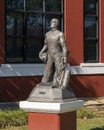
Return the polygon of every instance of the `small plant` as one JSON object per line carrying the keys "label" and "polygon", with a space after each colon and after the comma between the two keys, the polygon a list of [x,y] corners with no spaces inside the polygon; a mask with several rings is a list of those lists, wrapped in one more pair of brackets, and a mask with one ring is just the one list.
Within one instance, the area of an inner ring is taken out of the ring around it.
{"label": "small plant", "polygon": [[78,110],[77,115],[78,118],[84,118],[84,119],[88,118],[92,118],[96,117],[96,114],[92,111],[90,109],[84,108],[82,108]]}

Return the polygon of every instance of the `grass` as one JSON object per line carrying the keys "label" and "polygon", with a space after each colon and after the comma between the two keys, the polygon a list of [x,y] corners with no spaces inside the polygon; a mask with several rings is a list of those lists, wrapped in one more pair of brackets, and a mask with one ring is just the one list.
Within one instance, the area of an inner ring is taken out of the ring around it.
{"label": "grass", "polygon": [[104,117],[95,117],[97,118],[87,119],[77,119],[77,130],[104,130]]}
{"label": "grass", "polygon": [[[78,117],[77,122],[77,130],[104,130],[104,117],[101,118],[99,117],[95,118],[89,119],[79,119]],[[27,126],[21,126],[19,127],[9,127],[11,128],[7,127],[9,128],[0,129],[1,130],[27,130]]]}
{"label": "grass", "polygon": [[0,110],[0,128],[4,128],[18,126],[22,126],[27,125],[27,113],[24,111],[20,109],[17,109],[13,110]]}
{"label": "grass", "polygon": [[[14,110],[0,110],[0,130],[27,130],[27,113],[24,111],[20,109],[16,109]],[[98,115],[94,110],[86,108],[82,108],[78,110],[77,115],[77,130],[104,130],[104,116],[98,116]]]}
{"label": "grass", "polygon": [[94,109],[86,108],[82,108],[78,110],[77,115],[77,130],[104,130],[104,116],[103,115],[99,115],[97,110],[96,112]]}
{"label": "grass", "polygon": [[93,110],[86,108],[82,108],[78,110],[77,113],[77,117],[80,118],[92,118],[97,117],[97,115]]}
{"label": "grass", "polygon": [[21,126],[19,127],[9,127],[11,128],[7,127],[9,128],[0,129],[1,130],[28,130],[27,126]]}

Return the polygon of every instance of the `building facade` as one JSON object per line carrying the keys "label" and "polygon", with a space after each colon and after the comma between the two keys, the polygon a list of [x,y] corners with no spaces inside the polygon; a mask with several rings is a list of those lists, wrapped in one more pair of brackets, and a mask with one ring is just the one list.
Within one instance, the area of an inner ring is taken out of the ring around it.
{"label": "building facade", "polygon": [[59,19],[60,23],[59,29],[64,32],[69,53],[68,62],[70,63],[71,77],[70,82],[69,80],[70,85],[75,93],[77,97],[103,97],[104,95],[104,35],[104,16],[103,18],[104,10],[104,0],[37,0],[39,1],[33,0],[1,0],[0,3],[0,85],[0,102],[25,100],[28,96],[35,85],[40,82],[43,74],[44,64],[38,59],[38,54],[42,47],[44,43],[44,35],[49,29],[50,20],[54,17]]}

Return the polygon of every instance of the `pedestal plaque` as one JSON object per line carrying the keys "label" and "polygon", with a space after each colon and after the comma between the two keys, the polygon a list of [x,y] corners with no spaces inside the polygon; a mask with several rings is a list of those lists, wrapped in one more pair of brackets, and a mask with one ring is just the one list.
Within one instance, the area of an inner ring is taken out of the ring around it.
{"label": "pedestal plaque", "polygon": [[31,102],[35,102],[37,101],[41,102],[39,101],[45,102],[43,101],[48,102],[66,102],[70,101],[77,100],[75,97],[75,96],[71,88],[72,87],[64,88],[54,88],[53,89],[52,84],[51,82],[49,83],[41,83],[39,84],[35,87],[34,88],[30,94],[28,99],[27,100]]}

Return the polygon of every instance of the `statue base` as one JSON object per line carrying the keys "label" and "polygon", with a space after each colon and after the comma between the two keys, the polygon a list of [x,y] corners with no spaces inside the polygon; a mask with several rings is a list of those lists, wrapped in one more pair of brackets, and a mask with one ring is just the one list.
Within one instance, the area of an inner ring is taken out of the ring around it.
{"label": "statue base", "polygon": [[70,87],[66,88],[55,88],[54,86],[54,89],[51,82],[46,82],[48,83],[42,83],[38,84],[35,88],[34,87],[27,100],[27,101],[32,102],[67,102],[75,100],[77,100],[75,97],[75,96],[71,88]]}

